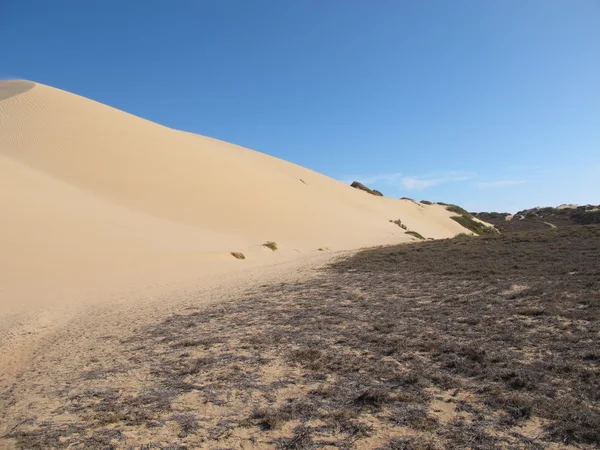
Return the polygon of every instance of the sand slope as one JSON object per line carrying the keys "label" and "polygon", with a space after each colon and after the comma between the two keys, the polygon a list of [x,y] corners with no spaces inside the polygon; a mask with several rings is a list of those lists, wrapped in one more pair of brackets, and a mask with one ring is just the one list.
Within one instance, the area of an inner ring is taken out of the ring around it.
{"label": "sand slope", "polygon": [[[427,237],[442,238],[464,231],[443,207],[418,205],[409,201],[375,197],[302,167],[247,149],[210,138],[170,129],[74,94],[40,84],[22,81],[0,81],[0,249],[0,314],[28,302],[47,302],[81,295],[92,296],[140,286],[172,282],[193,277],[195,273],[262,263],[324,248],[335,250],[412,240],[388,219],[400,219],[410,228]],[[267,240],[276,241],[281,249],[274,253],[261,246]],[[244,252],[249,259],[240,262],[228,255],[232,251]]]}

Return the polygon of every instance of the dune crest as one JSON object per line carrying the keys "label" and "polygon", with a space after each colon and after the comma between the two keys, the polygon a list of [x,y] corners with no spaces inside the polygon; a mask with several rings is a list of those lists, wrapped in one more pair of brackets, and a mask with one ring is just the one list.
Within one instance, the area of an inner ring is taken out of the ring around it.
{"label": "dune crest", "polygon": [[[369,195],[323,175],[267,155],[207,137],[170,129],[83,97],[37,83],[18,81],[0,81],[0,207],[3,212],[0,237],[0,314],[25,300],[48,301],[52,297],[100,294],[144,285],[188,279],[199,271],[208,272],[218,265],[223,270],[243,264],[259,264],[323,248],[338,250],[413,240],[389,220],[401,219],[408,228],[430,238],[450,237],[465,230],[449,218],[452,214],[439,205],[425,206],[410,202]],[[279,249],[275,252],[261,246],[267,241],[276,241]],[[233,258],[229,252],[242,252],[247,260]]]}

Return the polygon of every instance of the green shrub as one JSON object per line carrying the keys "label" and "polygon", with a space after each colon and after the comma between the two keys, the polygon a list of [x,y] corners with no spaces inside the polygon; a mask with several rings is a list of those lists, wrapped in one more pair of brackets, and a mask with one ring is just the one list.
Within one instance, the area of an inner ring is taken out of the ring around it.
{"label": "green shrub", "polygon": [[408,197],[401,197],[401,200],[406,200],[410,201],[414,203],[415,203],[417,202],[413,199]]}
{"label": "green shrub", "polygon": [[432,202],[427,200],[421,200],[420,203],[427,205],[432,205]]}
{"label": "green shrub", "polygon": [[267,241],[267,242],[263,244],[263,246],[268,248],[272,250],[272,251],[276,251],[278,248],[277,244],[275,242],[271,241]]}
{"label": "green shrub", "polygon": [[230,253],[234,258],[242,260],[246,259],[245,255],[243,253],[237,252],[230,252]]}
{"label": "green shrub", "polygon": [[465,233],[460,233],[456,235],[455,238],[468,238],[472,237],[472,235]]}
{"label": "green shrub", "polygon": [[436,204],[444,206],[450,206],[446,203],[442,202],[437,201],[439,202],[436,202]]}
{"label": "green shrub", "polygon": [[425,240],[425,239],[422,235],[415,231],[407,231],[404,233],[415,237],[421,240]]}
{"label": "green shrub", "polygon": [[453,205],[449,205],[445,208],[449,211],[452,212],[465,216],[471,216],[471,214],[460,206],[455,205],[451,204]]}
{"label": "green shrub", "polygon": [[495,229],[487,226],[473,219],[472,216],[460,215],[462,216],[452,216],[451,218],[464,227],[478,235],[489,234],[494,234],[498,232]]}

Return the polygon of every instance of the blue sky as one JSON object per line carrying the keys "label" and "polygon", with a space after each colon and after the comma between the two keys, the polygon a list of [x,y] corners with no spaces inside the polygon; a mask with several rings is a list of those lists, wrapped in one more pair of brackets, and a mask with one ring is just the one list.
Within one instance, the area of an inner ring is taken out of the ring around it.
{"label": "blue sky", "polygon": [[171,127],[211,136],[280,157],[344,181],[358,180],[393,197],[403,196],[456,203],[472,210],[514,211],[533,206],[566,203],[600,203],[600,0],[445,0],[431,1],[376,0],[138,1],[22,0],[0,3],[0,78],[24,78],[62,88]]}

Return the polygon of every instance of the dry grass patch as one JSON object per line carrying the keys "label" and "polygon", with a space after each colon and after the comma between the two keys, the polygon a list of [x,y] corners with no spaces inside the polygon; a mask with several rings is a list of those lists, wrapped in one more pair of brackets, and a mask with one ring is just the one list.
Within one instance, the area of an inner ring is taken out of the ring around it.
{"label": "dry grass patch", "polygon": [[402,223],[401,219],[398,219],[394,220],[390,219],[389,222],[392,223],[396,224],[396,225],[405,230],[407,230],[407,226],[406,225]]}
{"label": "dry grass patch", "polygon": [[278,247],[276,243],[272,241],[268,241],[262,245],[267,248],[268,248],[273,251],[279,250],[278,249]]}

